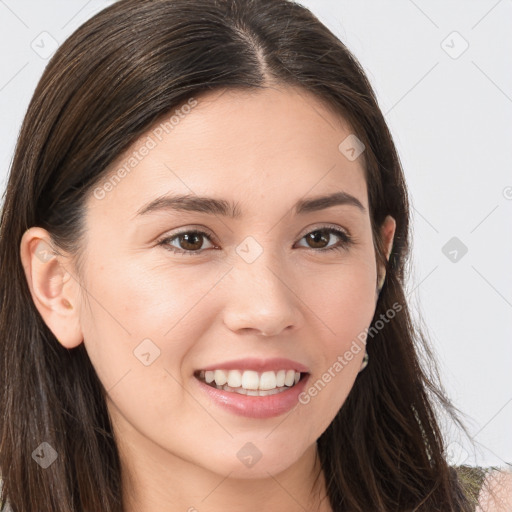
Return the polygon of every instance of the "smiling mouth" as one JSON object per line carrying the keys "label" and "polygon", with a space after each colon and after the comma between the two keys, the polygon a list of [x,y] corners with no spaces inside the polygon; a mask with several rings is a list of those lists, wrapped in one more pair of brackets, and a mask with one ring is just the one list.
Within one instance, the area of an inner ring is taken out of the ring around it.
{"label": "smiling mouth", "polygon": [[298,372],[294,370],[286,370],[258,372],[250,370],[225,370],[220,369],[211,371],[199,370],[193,374],[196,378],[207,385],[220,390],[251,396],[267,396],[280,393],[292,388],[309,374],[305,372]]}

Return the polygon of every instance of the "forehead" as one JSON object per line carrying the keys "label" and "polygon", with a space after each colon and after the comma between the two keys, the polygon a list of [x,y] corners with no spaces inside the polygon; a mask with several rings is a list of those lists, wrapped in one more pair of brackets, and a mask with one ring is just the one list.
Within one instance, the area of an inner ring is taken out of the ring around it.
{"label": "forehead", "polygon": [[122,204],[124,215],[134,216],[144,203],[167,192],[206,196],[230,197],[234,201],[259,209],[263,206],[274,207],[277,201],[285,205],[302,197],[319,195],[339,190],[355,195],[366,206],[366,186],[361,157],[350,161],[338,147],[352,132],[349,123],[308,92],[298,88],[287,87],[256,90],[222,90],[203,94],[188,101],[189,107],[176,109],[163,116],[109,167],[109,171],[99,186],[107,190],[104,199],[90,203],[93,208],[116,208]]}

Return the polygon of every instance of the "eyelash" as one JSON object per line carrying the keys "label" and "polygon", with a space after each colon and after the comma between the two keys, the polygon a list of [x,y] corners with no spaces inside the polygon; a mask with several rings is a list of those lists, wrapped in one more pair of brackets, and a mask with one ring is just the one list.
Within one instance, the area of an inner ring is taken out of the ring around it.
{"label": "eyelash", "polygon": [[[322,232],[333,233],[341,239],[338,245],[321,249],[309,248],[305,248],[315,252],[341,251],[346,250],[355,244],[355,239],[345,232],[337,228],[327,226],[319,228],[315,228],[304,235],[299,241],[309,234],[317,232]],[[193,230],[185,230],[175,234],[170,237],[166,237],[157,242],[157,246],[163,246],[165,249],[177,254],[188,255],[190,256],[202,254],[206,249],[195,251],[180,249],[168,244],[180,236],[186,234],[201,235],[206,237],[209,241],[213,243],[208,233],[198,230],[191,229]]]}

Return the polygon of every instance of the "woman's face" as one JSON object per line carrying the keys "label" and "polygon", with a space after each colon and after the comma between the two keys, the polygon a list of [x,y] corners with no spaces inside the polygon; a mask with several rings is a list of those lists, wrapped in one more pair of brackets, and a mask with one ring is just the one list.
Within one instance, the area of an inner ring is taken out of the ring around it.
{"label": "woman's face", "polygon": [[[108,405],[117,434],[127,450],[138,451],[153,461],[180,459],[223,475],[242,478],[262,477],[282,471],[298,461],[330,424],[354,384],[365,351],[362,342],[350,361],[344,355],[369,325],[375,311],[377,272],[362,159],[354,156],[350,127],[305,91],[289,88],[251,92],[219,91],[202,96],[158,123],[111,166],[111,174],[98,184],[88,199],[82,291],[75,296],[83,342],[108,395]],[[224,372],[234,386],[273,388],[282,384],[282,370],[299,370],[307,376],[286,391],[262,397],[215,389],[198,378],[198,372],[208,369],[204,377],[222,382]],[[334,193],[346,194],[339,204],[312,203],[298,211],[297,204]],[[188,200],[170,201],[170,197],[186,195]],[[320,380],[316,392],[308,392]],[[393,225],[385,232],[392,237]],[[330,370],[331,379],[321,377]]]}

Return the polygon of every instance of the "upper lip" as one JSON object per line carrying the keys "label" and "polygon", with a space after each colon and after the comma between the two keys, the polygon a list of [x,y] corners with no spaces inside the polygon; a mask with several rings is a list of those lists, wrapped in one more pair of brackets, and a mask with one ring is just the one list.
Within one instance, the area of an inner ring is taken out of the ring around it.
{"label": "upper lip", "polygon": [[251,370],[259,372],[285,370],[294,370],[298,372],[309,373],[308,367],[298,362],[285,358],[260,359],[254,358],[244,358],[246,359],[231,360],[217,363],[204,367],[200,368],[200,370],[210,371],[219,369],[226,370],[232,370],[236,369],[241,370]]}

